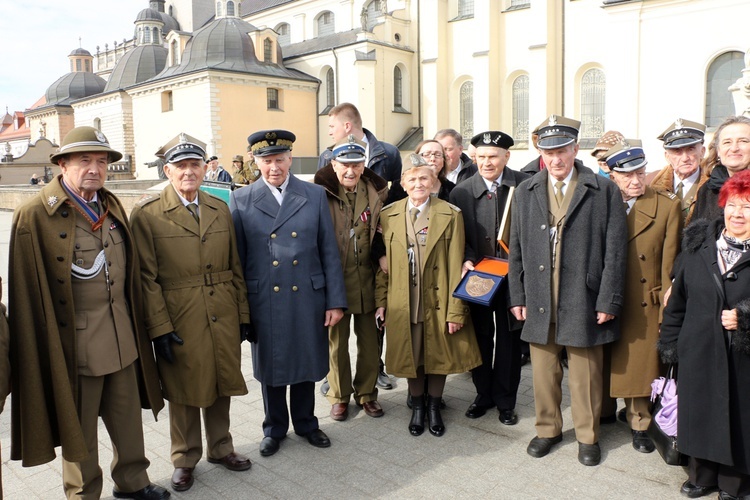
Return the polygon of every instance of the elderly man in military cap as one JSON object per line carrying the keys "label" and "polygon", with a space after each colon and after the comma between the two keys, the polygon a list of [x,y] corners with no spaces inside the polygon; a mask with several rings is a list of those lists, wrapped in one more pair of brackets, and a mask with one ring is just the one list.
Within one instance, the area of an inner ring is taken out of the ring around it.
{"label": "elderly man in military cap", "polygon": [[251,184],[255,179],[248,165],[246,168],[243,155],[235,155],[232,162],[233,170],[232,181],[234,184],[245,185]]}
{"label": "elderly man in military cap", "polygon": [[576,436],[579,444],[578,459],[583,465],[598,465],[601,457],[598,439],[601,408],[603,345],[619,339],[619,316],[622,311],[627,239],[626,216],[620,191],[610,180],[595,174],[575,159],[579,149],[577,141],[580,122],[553,114],[538,129],[538,145],[546,168],[525,181],[516,190],[511,226],[509,283],[511,311],[518,320],[525,320],[521,337],[531,345],[537,435],[526,450],[533,457],[543,457],[562,439],[561,386],[563,374],[558,355],[563,347],[567,347],[572,413]]}
{"label": "elderly man in military cap", "polygon": [[[324,187],[298,180],[290,171],[295,134],[284,130],[267,130],[254,133],[248,139],[262,175],[261,179],[248,187],[232,192],[230,202],[248,293],[252,323],[257,333],[257,342],[252,345],[254,375],[261,385],[265,407],[264,438],[260,445],[260,454],[265,457],[276,453],[288,430],[290,413],[295,432],[316,447],[330,447],[330,440],[320,428],[314,413],[315,382],[321,380],[329,370],[328,328],[335,325],[342,319],[347,303],[341,260]],[[286,401],[287,385],[290,393],[290,409]]]}
{"label": "elderly man in military cap", "polygon": [[77,127],[66,135],[59,150],[49,159],[60,166],[62,173],[15,211],[10,242],[10,295],[9,299],[13,380],[12,417],[12,458],[30,467],[54,460],[56,446],[62,446],[64,491],[68,498],[100,498],[102,491],[102,472],[98,463],[98,418],[100,414],[112,441],[114,457],[111,469],[115,498],[162,499],[171,496],[167,490],[149,482],[140,408],[151,408],[155,415],[164,406],[151,344],[143,324],[139,264],[125,210],[117,198],[104,187],[108,164],[121,158],[100,131],[91,127]]}
{"label": "elderly man in military cap", "polygon": [[[466,236],[464,273],[474,269],[474,265],[487,256],[507,259],[508,253],[498,242],[498,233],[506,206],[511,203],[513,190],[530,175],[506,168],[514,141],[512,137],[500,131],[487,131],[474,136],[470,142],[476,149],[478,173],[454,188],[450,196],[450,201],[461,209],[464,219]],[[478,304],[469,304],[476,335],[482,359],[482,365],[472,370],[472,378],[478,395],[465,413],[468,418],[482,417],[490,407],[499,409],[499,421],[506,425],[515,425],[518,420],[515,410],[517,392],[521,376],[521,355],[520,324],[508,312],[508,296],[507,281],[504,281],[489,307]]]}
{"label": "elderly man in military cap", "polygon": [[650,405],[651,382],[661,375],[659,357],[654,347],[659,339],[659,327],[661,322],[663,294],[671,283],[670,273],[680,247],[682,220],[680,201],[676,195],[647,187],[645,182],[647,161],[640,140],[623,139],[604,154],[611,173],[611,180],[619,187],[627,216],[628,236],[624,302],[621,317],[621,337],[611,345],[608,353],[610,357],[611,371],[604,374],[605,397],[624,398],[626,419],[632,431],[632,445],[638,452],[647,453],[654,451],[654,444],[645,432],[651,420]]}
{"label": "elderly man in military cap", "polygon": [[[316,173],[314,182],[325,188],[343,269],[348,309],[342,320],[329,329],[330,366],[327,378],[330,386],[325,397],[332,403],[331,418],[338,421],[347,420],[349,400],[353,390],[356,404],[362,407],[368,416],[379,417],[383,415],[383,410],[377,400],[376,382],[379,371],[378,333],[375,318],[375,266],[371,251],[376,232],[380,211],[388,194],[388,185],[386,181],[365,166],[365,144],[351,135],[336,144],[333,149],[331,163]],[[349,352],[350,323],[353,318],[357,342],[356,376],[352,379]]]}
{"label": "elderly man in military cap", "polygon": [[701,170],[701,162],[705,154],[706,149],[704,145],[705,125],[680,118],[671,124],[657,139],[662,140],[668,165],[658,172],[650,182],[651,187],[659,191],[674,193],[681,201],[684,223],[688,224],[695,206],[698,189],[708,180],[709,174]]}
{"label": "elderly man in military cap", "polygon": [[154,344],[165,397],[169,402],[171,457],[175,469],[171,481],[173,490],[186,491],[194,484],[193,472],[202,455],[201,432],[201,411],[205,425],[208,462],[221,465],[231,471],[244,471],[251,467],[250,459],[235,452],[229,428],[230,397],[247,394],[247,390],[241,368],[241,342],[251,334],[247,293],[230,212],[225,202],[199,190],[206,169],[204,144],[182,133],[161,150],[167,162],[164,168],[170,183],[159,194],[151,195],[138,202],[131,215],[134,237],[141,259],[142,293],[147,331]]}
{"label": "elderly man in military cap", "polygon": [[204,176],[204,180],[220,182],[231,182],[231,175],[223,167],[219,165],[218,156],[211,156],[208,160],[208,167]]}
{"label": "elderly man in military cap", "polygon": [[610,177],[610,170],[606,161],[606,154],[608,150],[618,144],[620,140],[624,139],[624,135],[617,131],[608,131],[598,139],[590,155],[597,159],[598,169],[599,167],[598,174],[608,178]]}

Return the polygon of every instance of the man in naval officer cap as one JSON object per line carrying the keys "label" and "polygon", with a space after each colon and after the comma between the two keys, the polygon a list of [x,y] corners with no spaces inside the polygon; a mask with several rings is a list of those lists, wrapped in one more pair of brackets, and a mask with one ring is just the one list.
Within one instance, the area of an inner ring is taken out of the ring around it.
{"label": "man in naval officer cap", "polygon": [[[338,247],[324,187],[299,180],[290,172],[295,134],[285,130],[263,130],[249,135],[248,140],[262,177],[248,187],[231,192],[230,203],[248,294],[252,323],[257,333],[257,342],[252,344],[254,377],[260,382],[264,400],[265,416],[263,424],[264,437],[260,445],[260,455],[269,456],[279,451],[280,442],[287,436],[290,414],[295,433],[317,447],[330,447],[330,440],[320,428],[314,414],[315,382],[321,380],[329,370],[328,329],[340,321],[347,306],[347,299]],[[286,400],[287,386],[290,393],[288,409]]]}

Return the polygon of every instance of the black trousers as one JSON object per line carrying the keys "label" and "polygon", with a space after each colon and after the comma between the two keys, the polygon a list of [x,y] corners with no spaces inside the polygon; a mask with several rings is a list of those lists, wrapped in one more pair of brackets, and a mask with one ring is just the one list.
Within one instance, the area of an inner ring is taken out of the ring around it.
{"label": "black trousers", "polygon": [[510,331],[504,294],[498,293],[492,306],[488,307],[477,304],[470,304],[470,310],[483,365],[472,370],[472,379],[477,392],[475,404],[486,407],[496,407],[501,410],[510,410],[515,408],[517,393],[521,377],[521,349],[520,330]]}
{"label": "black trousers", "polygon": [[289,428],[289,418],[290,414],[295,433],[303,436],[319,428],[318,421],[314,414],[315,394],[315,382],[303,382],[289,386],[289,410],[286,401],[287,386],[270,386],[262,384],[262,393],[264,402],[265,416],[263,423],[264,436],[281,439],[285,437]]}
{"label": "black trousers", "polygon": [[728,466],[708,460],[691,457],[690,456],[688,470],[690,482],[696,485],[708,487],[718,486],[720,490],[733,496],[740,497],[744,497],[750,495],[750,476],[742,473]]}

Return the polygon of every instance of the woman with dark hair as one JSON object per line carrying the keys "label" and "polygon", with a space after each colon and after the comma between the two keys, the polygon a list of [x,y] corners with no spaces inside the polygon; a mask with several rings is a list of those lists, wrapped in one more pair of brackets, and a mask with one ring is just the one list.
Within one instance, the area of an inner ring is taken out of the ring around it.
{"label": "woman with dark hair", "polygon": [[[695,209],[691,216],[691,220],[696,220],[702,218],[712,220],[721,215],[722,210],[717,202],[720,189],[727,180],[735,174],[746,169],[750,166],[750,118],[743,116],[730,116],[717,129],[709,149],[709,155],[704,163],[709,168],[714,165],[708,180],[699,190],[696,197]],[[714,154],[718,157],[718,161],[711,161]]]}
{"label": "woman with dark hair", "polygon": [[446,156],[442,146],[437,140],[424,140],[416,146],[415,153],[422,157],[426,163],[433,171],[436,174],[438,182],[435,182],[432,189],[431,195],[436,196],[441,200],[448,201],[450,192],[456,185],[445,177],[445,168]]}
{"label": "woman with dark hair", "polygon": [[696,219],[686,230],[670,298],[664,313],[659,348],[664,363],[678,363],[678,448],[690,458],[688,479],[682,486],[681,493],[693,499],[720,489],[719,499],[745,498],[750,495],[750,402],[746,391],[750,384],[750,250],[750,170],[731,175],[718,193],[718,206],[723,209],[723,216],[714,220]]}

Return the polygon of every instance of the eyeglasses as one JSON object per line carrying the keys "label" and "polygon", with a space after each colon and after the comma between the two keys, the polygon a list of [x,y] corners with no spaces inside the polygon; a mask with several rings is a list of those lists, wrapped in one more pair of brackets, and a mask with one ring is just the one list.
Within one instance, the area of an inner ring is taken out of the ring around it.
{"label": "eyeglasses", "polygon": [[444,156],[442,153],[438,152],[425,152],[419,154],[424,158],[432,158],[430,157],[437,158],[443,158]]}
{"label": "eyeglasses", "polygon": [[739,210],[742,214],[747,216],[750,215],[750,204],[738,205],[734,203],[726,203],[724,210],[726,212],[733,213]]}

